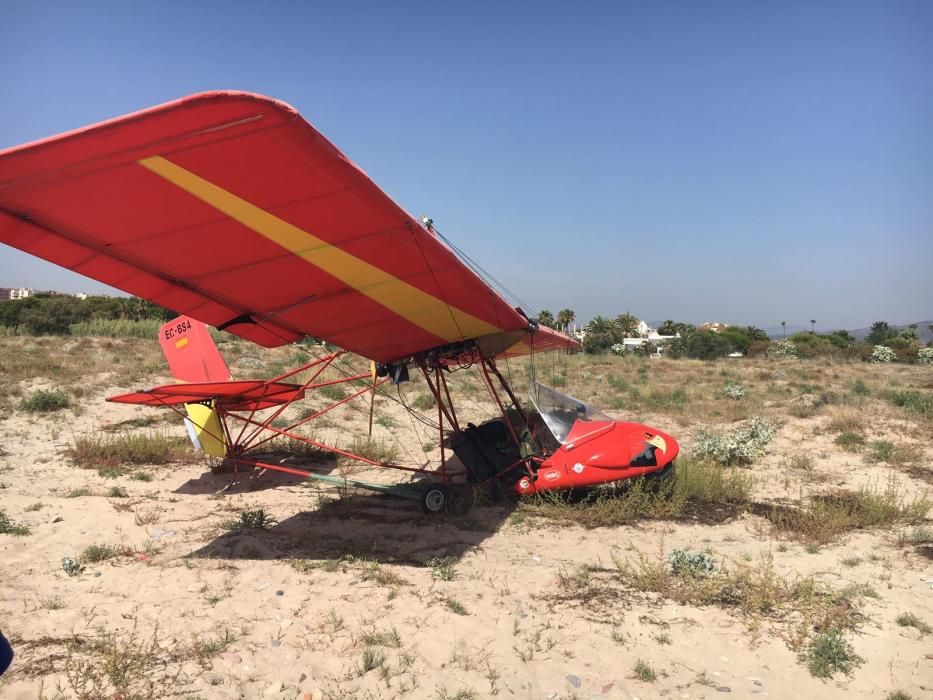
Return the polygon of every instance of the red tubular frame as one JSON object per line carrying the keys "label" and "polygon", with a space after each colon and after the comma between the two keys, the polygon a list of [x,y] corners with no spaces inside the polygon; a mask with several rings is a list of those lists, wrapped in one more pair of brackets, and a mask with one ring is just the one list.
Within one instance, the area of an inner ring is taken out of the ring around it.
{"label": "red tubular frame", "polygon": [[[295,429],[346,403],[359,396],[375,390],[390,379],[385,377],[281,429],[271,425],[296,400],[295,396],[285,401],[262,421],[253,419],[258,408],[251,410],[248,416],[224,409],[223,404],[215,402],[215,409],[221,424],[227,446],[227,457],[237,473],[239,467],[268,469],[292,475],[309,476],[310,470],[268,463],[249,454],[280,435],[368,465],[424,475],[448,484],[467,473],[465,469],[449,470],[445,441],[446,433],[451,431],[459,432],[460,428],[446,376],[447,367],[436,357],[429,362],[422,358],[417,363],[437,404],[438,425],[441,460],[437,470],[376,461],[314,439],[296,434]],[[521,447],[521,442],[493,380],[494,376],[517,410],[522,410],[511,388],[495,364],[494,359],[480,355],[480,363],[485,384],[499,411],[516,446]],[[318,368],[300,387],[305,390],[368,379],[369,373],[350,375],[337,379],[313,383],[344,351],[339,351],[313,361],[270,380],[276,382],[296,375],[303,371]],[[237,421],[243,424],[234,439],[232,424]],[[508,467],[508,471],[522,464],[528,465],[524,459]],[[170,406],[180,414],[185,415],[175,406]],[[261,438],[264,433],[271,433]]]}

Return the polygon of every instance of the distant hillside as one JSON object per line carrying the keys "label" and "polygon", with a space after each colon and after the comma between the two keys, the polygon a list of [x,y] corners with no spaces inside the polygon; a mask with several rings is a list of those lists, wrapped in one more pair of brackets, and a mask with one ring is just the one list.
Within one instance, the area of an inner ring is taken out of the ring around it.
{"label": "distant hillside", "polygon": [[[931,332],[929,327],[933,321],[923,321],[917,322],[918,328],[918,334],[922,343],[927,343],[933,340],[933,332]],[[781,325],[765,327],[764,329],[772,339],[780,339],[783,335]],[[797,333],[810,330],[810,326],[794,325],[788,324],[786,328],[786,335],[790,336]],[[870,333],[870,327],[855,329],[849,329],[848,332],[857,339],[862,340]],[[820,333],[830,332],[839,329],[835,328],[828,329],[817,326],[816,330]],[[901,326],[893,325],[891,327],[898,330],[906,328],[911,324],[899,325]]]}
{"label": "distant hillside", "polygon": [[[933,325],[933,321],[928,320],[917,322],[918,327],[917,331],[922,343],[927,343],[933,340],[933,331],[930,330],[930,326]],[[866,327],[848,331],[848,332],[861,341],[870,333],[870,327]],[[890,326],[898,330],[906,329],[910,324],[898,326]]]}

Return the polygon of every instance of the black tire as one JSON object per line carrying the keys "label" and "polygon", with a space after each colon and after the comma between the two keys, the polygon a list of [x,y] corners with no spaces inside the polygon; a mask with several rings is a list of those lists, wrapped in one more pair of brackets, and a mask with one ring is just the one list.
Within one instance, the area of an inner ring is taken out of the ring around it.
{"label": "black tire", "polygon": [[420,501],[422,510],[425,514],[432,515],[437,515],[447,510],[450,502],[449,491],[447,487],[442,485],[430,485],[422,491]]}
{"label": "black tire", "polygon": [[666,481],[673,476],[675,465],[674,461],[672,461],[660,470],[647,475],[653,482],[658,483]]}

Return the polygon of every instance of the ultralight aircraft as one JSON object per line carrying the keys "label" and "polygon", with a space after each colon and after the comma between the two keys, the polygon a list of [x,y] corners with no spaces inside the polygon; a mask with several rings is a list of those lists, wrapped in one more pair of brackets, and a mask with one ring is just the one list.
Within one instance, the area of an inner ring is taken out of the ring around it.
{"label": "ultralight aircraft", "polygon": [[[456,490],[482,484],[516,494],[594,486],[651,474],[665,477],[672,469],[680,447],[672,437],[646,425],[620,421],[532,379],[527,404],[522,403],[497,364],[510,358],[575,347],[574,339],[538,324],[508,302],[431,224],[407,214],[290,105],[261,95],[228,91],[202,93],[0,152],[0,241],[183,315],[161,327],[159,339],[177,383],[110,397],[111,402],[170,407],[182,413],[195,446],[242,469],[267,469],[311,477],[315,471],[263,460],[262,447],[280,436],[325,449],[360,463],[407,472],[425,513],[446,511]],[[436,402],[440,463],[428,466],[381,462],[297,433],[297,429],[349,400],[374,395],[383,384],[407,382],[410,372],[421,372]],[[205,324],[271,349],[311,336],[341,349],[314,354],[307,364],[268,380],[233,380]],[[477,366],[500,416],[477,426],[460,422],[447,378],[451,371]],[[342,382],[354,382],[351,394],[284,426],[277,419],[293,403],[316,389]],[[349,351],[372,361],[371,371],[324,381],[321,373]],[[305,382],[286,381],[304,372]]]}

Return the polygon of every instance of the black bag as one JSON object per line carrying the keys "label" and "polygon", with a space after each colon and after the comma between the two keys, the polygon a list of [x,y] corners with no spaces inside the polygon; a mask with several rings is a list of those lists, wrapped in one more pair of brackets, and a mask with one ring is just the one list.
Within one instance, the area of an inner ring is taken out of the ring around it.
{"label": "black bag", "polygon": [[501,420],[493,420],[478,426],[469,423],[466,429],[451,436],[450,445],[466,469],[469,482],[481,482],[490,479],[514,463],[519,459],[507,428]]}

